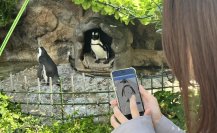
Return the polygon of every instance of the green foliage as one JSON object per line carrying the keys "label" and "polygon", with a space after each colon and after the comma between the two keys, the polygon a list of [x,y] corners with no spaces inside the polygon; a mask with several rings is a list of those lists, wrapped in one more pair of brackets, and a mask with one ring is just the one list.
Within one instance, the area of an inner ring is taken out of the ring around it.
{"label": "green foliage", "polygon": [[164,115],[165,116],[171,120],[178,126],[183,129],[186,129],[184,113],[184,109],[183,106],[180,92],[172,93],[174,92],[168,91],[159,91],[155,93],[154,94],[154,95],[157,99],[158,100],[161,111]]}
{"label": "green foliage", "polygon": [[14,16],[16,9],[17,0],[0,0],[0,27],[4,27],[7,26],[7,25],[12,23],[14,19]]}
{"label": "green foliage", "polygon": [[69,133],[102,133],[100,132],[106,133],[110,133],[112,130],[111,126],[108,125],[110,124],[99,123],[95,123],[93,120],[95,119],[92,117],[86,117],[88,118],[76,119],[72,120],[70,119],[63,123],[57,121],[52,124],[51,126],[47,126],[40,130],[41,133],[64,133],[62,132]]}
{"label": "green foliage", "polygon": [[19,120],[20,114],[19,115],[16,111],[12,112],[9,108],[10,107],[8,99],[10,98],[5,95],[0,94],[0,130],[1,132],[6,131],[13,130],[11,129],[15,129],[19,126],[15,123]]}
{"label": "green foliage", "polygon": [[[21,109],[19,104],[15,104],[9,101],[10,99],[9,97],[1,93],[0,94],[0,132],[2,133],[6,133],[11,132],[17,130],[21,130],[25,127],[29,127],[30,122],[35,124],[37,121],[37,119],[31,119],[33,118],[29,116],[25,116],[21,114]],[[26,129],[27,131],[27,128]]]}
{"label": "green foliage", "polygon": [[[42,125],[40,121],[34,117],[21,114],[21,109],[19,104],[15,104],[11,102],[10,103],[10,98],[4,94],[0,93],[0,132],[3,133],[36,133],[34,132],[43,133],[98,133],[110,133],[113,128],[109,125],[111,124],[102,123],[98,123],[94,122],[94,117],[81,118],[73,119],[69,116],[67,120],[65,120],[63,124],[62,121],[53,120],[53,121],[54,122],[49,125]],[[180,92],[172,93],[174,92],[168,91],[159,91],[155,93],[154,94],[154,95],[157,99],[159,103],[162,112],[165,116],[171,120],[178,126],[183,129],[187,129],[186,128],[184,117],[184,114],[181,96]],[[199,100],[198,93],[193,92],[191,92],[189,96],[193,99],[192,104],[196,105],[195,111],[192,113],[196,114],[199,107]]]}
{"label": "green foliage", "polygon": [[104,15],[114,15],[114,17],[127,25],[130,23],[128,22],[134,23],[134,20],[137,19],[143,24],[146,25],[152,23],[157,24],[155,25],[159,28],[161,24],[162,16],[162,0],[71,0],[76,4],[80,4],[85,10],[90,8],[95,12],[99,12]]}
{"label": "green foliage", "polygon": [[54,121],[50,126],[46,126],[42,125],[40,121],[32,116],[22,115],[20,105],[10,102],[10,98],[4,94],[0,93],[0,133],[36,133],[34,132],[43,133],[93,133],[99,133],[101,132],[106,133],[110,133],[112,129],[110,125],[111,124],[99,123],[95,123],[93,117],[89,117],[81,119],[70,119],[66,120],[63,124],[61,121]]}

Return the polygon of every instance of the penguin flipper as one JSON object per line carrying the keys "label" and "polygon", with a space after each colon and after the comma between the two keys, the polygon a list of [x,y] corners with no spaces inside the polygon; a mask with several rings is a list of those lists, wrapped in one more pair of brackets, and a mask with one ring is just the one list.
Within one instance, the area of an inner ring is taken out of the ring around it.
{"label": "penguin flipper", "polygon": [[[106,45],[102,45],[103,50],[107,52],[107,60],[109,59],[110,55],[109,51],[110,53],[110,49],[109,46],[105,44]],[[104,64],[106,64],[110,61],[106,61]]]}
{"label": "penguin flipper", "polygon": [[92,54],[95,59],[96,57],[96,55],[92,49],[91,50],[91,56]]}
{"label": "penguin flipper", "polygon": [[104,51],[108,51],[107,47],[105,45],[101,45]]}

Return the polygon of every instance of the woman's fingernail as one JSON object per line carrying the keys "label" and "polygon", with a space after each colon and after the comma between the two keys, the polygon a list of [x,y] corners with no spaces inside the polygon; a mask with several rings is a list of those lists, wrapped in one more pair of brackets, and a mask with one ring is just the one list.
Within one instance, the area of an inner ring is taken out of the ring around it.
{"label": "woman's fingernail", "polygon": [[133,99],[131,100],[135,99],[135,95],[132,95],[130,99]]}

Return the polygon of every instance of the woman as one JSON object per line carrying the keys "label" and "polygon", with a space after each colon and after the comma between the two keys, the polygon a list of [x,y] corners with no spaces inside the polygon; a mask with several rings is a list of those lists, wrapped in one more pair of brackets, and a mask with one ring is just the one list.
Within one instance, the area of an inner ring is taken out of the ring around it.
{"label": "woman", "polygon": [[[163,9],[163,46],[168,63],[179,81],[183,98],[187,128],[187,132],[192,133],[217,133],[217,60],[217,0],[164,0]],[[111,125],[115,128],[114,133],[125,132],[138,133],[142,132],[171,133],[183,132],[171,122],[161,114],[157,101],[153,96],[149,94],[140,86],[140,90],[144,102],[146,111],[144,116],[138,116],[138,112],[135,103],[135,99],[132,97],[130,102],[133,119],[129,121],[125,118],[118,108],[116,100],[111,103],[114,107],[114,114],[111,118]],[[195,80],[199,85],[200,104],[198,114],[191,113],[190,99],[188,96],[189,92],[190,80]]]}

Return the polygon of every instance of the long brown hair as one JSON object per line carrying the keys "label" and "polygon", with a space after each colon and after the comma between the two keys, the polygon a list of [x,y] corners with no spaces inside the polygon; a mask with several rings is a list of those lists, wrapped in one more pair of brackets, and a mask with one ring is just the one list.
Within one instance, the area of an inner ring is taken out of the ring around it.
{"label": "long brown hair", "polygon": [[[184,103],[186,119],[186,123],[188,128],[188,132],[217,133],[217,0],[164,0],[163,23],[163,45],[166,56],[169,64],[180,83]],[[199,113],[197,117],[197,121],[193,120],[191,113],[190,115],[189,98],[188,96],[189,92],[190,70],[191,62],[193,68],[194,78],[199,85],[200,102]]]}

